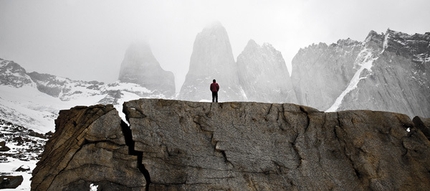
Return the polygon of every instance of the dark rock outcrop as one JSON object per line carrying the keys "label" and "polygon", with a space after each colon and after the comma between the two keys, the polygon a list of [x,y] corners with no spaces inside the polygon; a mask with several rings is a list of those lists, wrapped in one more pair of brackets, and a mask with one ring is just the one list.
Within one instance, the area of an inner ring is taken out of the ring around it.
{"label": "dark rock outcrop", "polygon": [[10,149],[8,146],[7,147],[5,141],[1,141],[0,144],[0,151],[9,151]]}
{"label": "dark rock outcrop", "polygon": [[250,40],[242,53],[238,57],[237,59],[239,82],[242,87],[248,101],[253,101],[271,103],[297,103],[297,99],[292,84],[287,67],[283,58],[281,52],[277,51],[273,46],[267,43],[263,44],[263,46],[258,45],[255,41]]}
{"label": "dark rock outcrop", "polygon": [[[430,142],[419,128],[404,114],[371,111],[367,110],[326,113],[308,107],[291,104],[277,104],[230,102],[215,104],[169,100],[141,99],[124,103],[124,112],[130,125],[128,126],[120,120],[112,106],[77,107],[67,111],[62,111],[56,122],[57,131],[47,144],[41,160],[33,172],[32,190],[67,190],[79,188],[88,188],[91,183],[103,186],[114,185],[123,188],[158,190],[427,190],[430,186]],[[420,125],[429,126],[428,119],[423,118]]]}
{"label": "dark rock outcrop", "polygon": [[430,118],[424,118],[417,116],[413,118],[413,121],[416,127],[417,128],[421,130],[427,138],[428,139],[430,140]]}
{"label": "dark rock outcrop", "polygon": [[0,189],[13,188],[17,188],[23,181],[23,176],[19,175],[20,176],[2,176],[4,175],[0,176]]}
{"label": "dark rock outcrop", "polygon": [[160,65],[154,56],[149,45],[145,43],[133,43],[127,50],[120,68],[119,78],[118,78],[121,82],[125,82],[138,84],[148,89],[170,97],[175,94],[175,89],[174,76],[172,72],[163,70]]}

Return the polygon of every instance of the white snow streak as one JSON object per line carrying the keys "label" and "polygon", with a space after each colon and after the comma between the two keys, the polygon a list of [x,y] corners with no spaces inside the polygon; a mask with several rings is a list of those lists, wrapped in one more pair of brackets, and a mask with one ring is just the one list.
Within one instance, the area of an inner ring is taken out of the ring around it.
{"label": "white snow streak", "polygon": [[[373,58],[372,57],[373,55],[370,50],[366,49],[363,49],[360,53],[356,61],[360,67],[356,72],[347,87],[335,101],[333,105],[328,109],[327,108],[326,112],[333,112],[337,110],[341,104],[345,96],[350,92],[355,89],[360,81],[361,80],[367,78],[367,76],[361,77],[361,75],[362,71],[366,69],[366,70],[371,71],[371,67],[373,66],[373,62],[379,57]],[[363,58],[362,61],[364,61],[360,63],[361,58]]]}
{"label": "white snow streak", "polygon": [[382,49],[381,54],[385,51],[388,46],[388,43],[389,33],[387,33],[384,38],[383,47],[383,51]]}

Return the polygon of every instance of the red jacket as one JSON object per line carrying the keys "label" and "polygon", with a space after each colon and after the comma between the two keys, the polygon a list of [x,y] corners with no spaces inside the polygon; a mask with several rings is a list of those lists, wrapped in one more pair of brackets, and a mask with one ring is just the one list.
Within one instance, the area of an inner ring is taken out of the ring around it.
{"label": "red jacket", "polygon": [[213,92],[218,92],[219,91],[219,87],[218,83],[214,82],[210,85],[210,90]]}

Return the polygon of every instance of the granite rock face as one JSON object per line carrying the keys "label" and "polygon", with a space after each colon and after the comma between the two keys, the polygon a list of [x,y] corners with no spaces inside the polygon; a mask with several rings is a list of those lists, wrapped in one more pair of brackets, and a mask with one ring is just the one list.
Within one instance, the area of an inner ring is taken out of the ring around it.
{"label": "granite rock face", "polygon": [[371,32],[365,41],[367,49],[373,52],[374,59],[370,70],[363,70],[360,75],[360,80],[355,89],[346,94],[338,110],[364,109],[375,110],[379,110],[404,113],[412,117],[416,115],[426,117],[430,117],[430,107],[422,107],[430,104],[430,33],[411,35],[387,29],[386,34],[378,34],[375,32]]}
{"label": "granite rock face", "polygon": [[292,73],[291,78],[297,97],[299,104],[310,106],[322,110],[328,109],[336,99],[348,85],[356,70],[354,67],[354,63],[362,47],[362,43],[349,39],[344,40],[340,40],[336,43],[329,45],[324,43],[314,44],[299,51],[292,60]]}
{"label": "granite rock face", "polygon": [[421,107],[425,105],[430,105],[430,33],[410,35],[388,29],[385,33],[379,34],[372,30],[363,42],[348,40],[341,40],[330,45],[322,43],[302,49],[297,53],[292,62],[293,69],[292,76],[293,85],[298,98],[298,103],[326,111],[359,110],[376,110],[403,113],[412,117],[416,115],[430,117],[430,107]]}
{"label": "granite rock face", "polygon": [[221,24],[217,22],[203,29],[196,37],[193,47],[193,51],[190,60],[190,64],[188,73],[179,93],[178,99],[192,101],[211,100],[211,94],[209,87],[213,79],[216,79],[220,86],[219,95],[219,101],[239,101],[244,100],[243,92],[238,80],[237,70],[237,66],[234,59],[228,35],[226,29]]}
{"label": "granite rock face", "polygon": [[146,43],[133,43],[127,50],[122,63],[121,66],[118,80],[122,82],[135,83],[154,91],[158,92],[169,97],[173,96],[175,93],[175,89],[174,76],[172,72],[163,70],[160,65],[154,56],[149,45]]}
{"label": "granite rock face", "polygon": [[281,53],[275,49],[272,45],[265,43],[261,46],[257,44],[254,40],[250,40],[242,53],[238,56],[237,60],[239,81],[246,95],[247,101],[251,101],[271,103],[297,103],[297,99],[292,84],[287,67]]}
{"label": "granite rock face", "polygon": [[91,183],[103,186],[110,185],[137,190],[335,190],[425,190],[430,187],[430,142],[422,130],[430,126],[429,119],[417,117],[413,122],[407,115],[395,113],[370,111],[368,110],[325,113],[309,107],[291,104],[271,104],[248,102],[202,103],[171,100],[141,99],[124,103],[123,109],[129,124],[127,125],[116,116],[117,112],[110,106],[77,107],[67,111],[62,111],[56,122],[57,130],[46,146],[45,152],[33,173],[32,190],[67,190],[79,188],[88,188]]}

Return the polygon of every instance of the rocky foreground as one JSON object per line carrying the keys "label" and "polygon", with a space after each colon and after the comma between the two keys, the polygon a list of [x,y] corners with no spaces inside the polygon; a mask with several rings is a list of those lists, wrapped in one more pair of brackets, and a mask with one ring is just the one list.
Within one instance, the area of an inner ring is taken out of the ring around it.
{"label": "rocky foreground", "polygon": [[32,190],[82,190],[92,188],[104,190],[357,190],[425,190],[430,188],[430,150],[429,133],[430,119],[415,117],[413,121],[406,115],[395,113],[368,111],[348,111],[325,113],[308,107],[291,104],[271,104],[246,102],[213,103],[189,102],[172,100],[142,99],[124,103],[124,108],[128,124],[123,122],[112,105],[99,105],[88,107],[78,107],[61,111],[56,123],[56,132],[47,143],[41,159],[33,172]]}
{"label": "rocky foreground", "polygon": [[52,134],[51,132],[44,134],[39,133],[19,125],[14,124],[11,122],[0,119],[0,189],[8,189],[29,190],[30,186],[31,172],[35,166],[36,162],[40,159],[38,155],[42,154],[43,148],[47,140]]}

